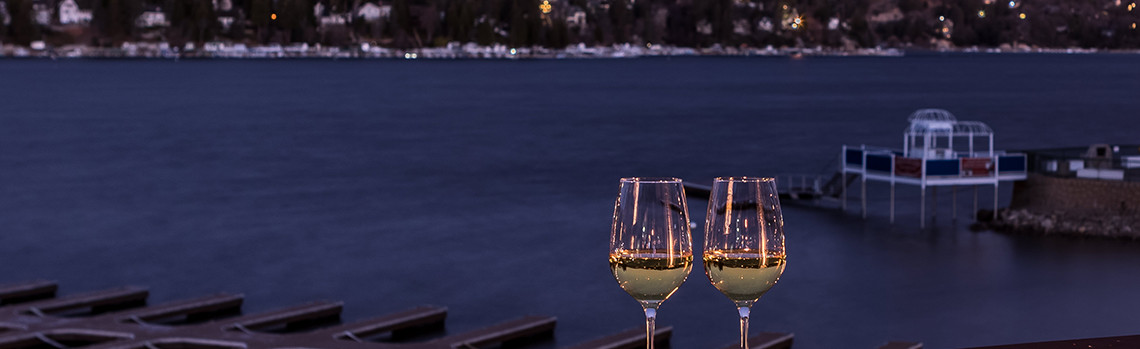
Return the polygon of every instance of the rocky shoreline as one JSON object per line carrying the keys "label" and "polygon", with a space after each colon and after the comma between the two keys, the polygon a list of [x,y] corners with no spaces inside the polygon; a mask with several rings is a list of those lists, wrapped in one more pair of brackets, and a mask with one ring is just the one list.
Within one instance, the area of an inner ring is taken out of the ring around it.
{"label": "rocky shoreline", "polygon": [[243,43],[211,42],[199,47],[192,45],[178,47],[162,42],[127,42],[118,47],[97,47],[82,45],[70,45],[58,47],[39,46],[35,48],[10,45],[0,46],[0,57],[33,58],[149,58],[167,59],[188,58],[243,58],[264,59],[287,58],[376,59],[570,59],[593,58],[627,58],[668,56],[903,56],[903,51],[891,48],[850,49],[821,47],[809,48],[776,48],[772,47],[754,48],[724,47],[717,45],[706,48],[694,48],[659,45],[642,46],[625,44],[619,45],[591,47],[583,45],[569,46],[563,49],[553,49],[541,47],[510,48],[502,45],[480,46],[473,43],[464,44],[452,43],[444,47],[409,49],[397,49],[364,44],[345,47],[336,47],[302,44],[283,46],[277,44],[261,45],[247,45]]}
{"label": "rocky shoreline", "polygon": [[1133,215],[1119,215],[1109,214],[1089,215],[1085,214],[1079,215],[1057,212],[1046,214],[1037,213],[1022,209],[998,209],[996,217],[990,210],[980,210],[978,216],[978,222],[971,226],[975,231],[987,229],[1002,233],[1048,236],[1068,236],[1112,238],[1133,240],[1140,239],[1140,217]]}
{"label": "rocky shoreline", "polygon": [[[179,47],[163,42],[128,42],[116,47],[98,47],[82,45],[24,47],[8,44],[0,46],[0,58],[120,58],[185,59],[210,58],[245,59],[312,58],[335,59],[559,59],[626,58],[672,56],[875,56],[897,57],[905,55],[906,50],[893,48],[841,48],[819,47],[812,48],[736,47],[724,47],[717,45],[706,48],[694,48],[659,45],[638,46],[629,44],[593,47],[579,45],[558,49],[538,47],[510,48],[502,45],[480,46],[473,43],[463,44],[453,43],[443,47],[411,49],[395,49],[364,44],[346,47],[336,47],[302,44],[283,46],[275,44],[265,45],[250,45],[228,42],[210,42],[198,47],[191,44]],[[1140,50],[1106,50],[1071,48],[1056,49],[1002,46],[997,48],[945,48],[930,52],[1091,54],[1097,53],[1140,54]]]}

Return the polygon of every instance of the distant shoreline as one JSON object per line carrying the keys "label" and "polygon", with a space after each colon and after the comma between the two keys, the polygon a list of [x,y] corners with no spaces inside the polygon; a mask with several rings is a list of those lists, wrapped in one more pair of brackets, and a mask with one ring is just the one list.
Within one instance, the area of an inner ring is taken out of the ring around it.
{"label": "distant shoreline", "polygon": [[0,58],[38,58],[181,59],[274,59],[293,58],[358,59],[608,59],[650,57],[696,56],[823,56],[900,57],[909,52],[940,53],[1035,53],[1058,54],[1140,54],[1140,50],[1105,50],[1078,48],[1036,48],[1020,47],[980,48],[976,47],[962,48],[923,49],[871,48],[850,49],[821,47],[811,48],[744,48],[715,46],[707,48],[697,48],[651,45],[645,47],[626,44],[600,47],[571,46],[564,49],[532,48],[510,48],[500,45],[493,46],[461,45],[454,43],[445,47],[410,49],[397,49],[371,46],[364,44],[347,48],[304,44],[285,46],[275,45],[249,46],[239,43],[208,43],[202,47],[185,49],[171,48],[167,43],[125,43],[121,46],[112,48],[75,45],[37,49],[9,44],[0,46]]}

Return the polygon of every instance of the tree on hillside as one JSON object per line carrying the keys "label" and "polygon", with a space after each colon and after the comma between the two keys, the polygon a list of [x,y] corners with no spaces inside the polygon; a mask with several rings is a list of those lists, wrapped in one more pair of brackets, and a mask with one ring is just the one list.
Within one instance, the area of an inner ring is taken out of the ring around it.
{"label": "tree on hillside", "polygon": [[115,42],[131,39],[135,25],[135,20],[142,12],[142,5],[141,1],[133,0],[96,0],[92,10],[93,17],[91,26],[97,35],[105,39]]}
{"label": "tree on hillside", "polygon": [[216,13],[214,12],[212,1],[208,0],[192,0],[191,14],[193,21],[192,23],[193,37],[196,42],[203,42],[212,40],[218,31],[220,30]]}
{"label": "tree on hillside", "polygon": [[262,42],[267,39],[269,28],[272,21],[273,9],[273,5],[272,0],[250,0],[250,21],[254,28],[256,34],[257,40]]}
{"label": "tree on hillside", "polygon": [[33,5],[31,0],[6,0],[7,10],[10,16],[9,33],[9,37],[15,42],[21,45],[29,45],[31,41],[41,40],[41,35],[39,25],[35,23],[33,17]]}
{"label": "tree on hillside", "polygon": [[511,18],[509,36],[510,47],[525,47],[529,42],[527,26],[525,15],[524,4],[528,0],[516,0],[512,2],[511,9]]}
{"label": "tree on hillside", "polygon": [[307,30],[312,26],[310,20],[311,7],[308,1],[304,0],[278,0],[278,9],[277,13],[278,17],[274,23],[277,28],[281,30],[285,42],[298,42],[309,41],[305,38]]}
{"label": "tree on hillside", "polygon": [[631,39],[631,28],[633,20],[633,14],[630,9],[631,5],[629,0],[617,0],[612,2],[609,9],[609,13],[613,26],[613,35],[615,43],[628,43]]}
{"label": "tree on hillside", "polygon": [[413,34],[411,11],[407,0],[394,0],[392,4],[391,14],[393,31],[396,41],[398,47],[404,48],[408,46],[409,37]]}

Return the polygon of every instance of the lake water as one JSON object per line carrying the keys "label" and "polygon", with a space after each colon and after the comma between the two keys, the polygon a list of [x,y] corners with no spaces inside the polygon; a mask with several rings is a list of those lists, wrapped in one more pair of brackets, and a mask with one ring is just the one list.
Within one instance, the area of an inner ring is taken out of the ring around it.
{"label": "lake water", "polygon": [[[39,278],[59,280],[64,294],[129,284],[150,286],[154,303],[222,291],[245,293],[247,311],[267,310],[317,299],[344,300],[349,321],[425,303],[449,306],[448,333],[456,333],[527,314],[558,316],[557,347],[643,325],[640,307],[614,283],[606,262],[610,218],[620,176],[674,176],[707,184],[714,176],[821,173],[832,169],[842,144],[898,146],[909,113],[918,108],[946,108],[963,120],[983,120],[994,129],[999,150],[1084,145],[1092,143],[1138,143],[1140,131],[1140,55],[943,55],[929,54],[895,58],[696,58],[552,61],[192,61],[0,60],[0,283]],[[888,340],[924,341],[932,349],[1138,333],[1140,242],[1024,237],[969,232],[969,220],[949,221],[949,191],[942,191],[939,221],[923,231],[918,228],[916,187],[900,186],[899,223],[888,225],[884,186],[871,185],[871,217],[784,203],[789,265],[779,284],[753,309],[752,331],[794,331],[796,348],[872,348]],[[688,281],[661,309],[658,324],[675,326],[674,348],[716,348],[736,340],[736,309],[709,284],[698,265]],[[688,207],[694,220],[703,222],[705,202],[693,199]],[[970,193],[962,191],[960,214],[967,215]],[[982,189],[982,208],[990,206],[990,189]]]}

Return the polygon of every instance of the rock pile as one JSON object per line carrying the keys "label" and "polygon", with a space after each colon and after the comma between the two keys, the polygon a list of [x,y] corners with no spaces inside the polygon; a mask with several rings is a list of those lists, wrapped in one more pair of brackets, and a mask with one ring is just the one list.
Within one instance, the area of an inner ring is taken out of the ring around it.
{"label": "rock pile", "polygon": [[1022,209],[999,209],[995,217],[992,211],[985,210],[978,213],[979,221],[977,228],[987,228],[998,232],[1022,234],[1064,236],[1088,236],[1131,239],[1140,239],[1140,217],[1133,215],[1114,215],[1110,214],[1094,215],[1077,215],[1058,212],[1047,214],[1036,213]]}

